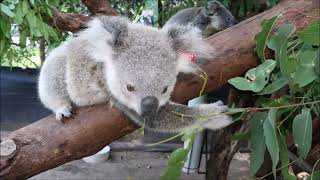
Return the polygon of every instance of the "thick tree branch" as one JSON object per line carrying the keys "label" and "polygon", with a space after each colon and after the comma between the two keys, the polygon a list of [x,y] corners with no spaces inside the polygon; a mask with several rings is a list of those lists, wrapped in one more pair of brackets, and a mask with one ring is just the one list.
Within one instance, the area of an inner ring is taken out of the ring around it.
{"label": "thick tree branch", "polygon": [[[53,17],[51,21],[53,22],[53,25],[61,30],[67,31],[76,32],[84,28],[86,23],[91,17],[92,16],[85,16],[80,14],[74,13],[66,13],[58,11],[54,11],[53,13]],[[92,14],[95,15],[101,14],[106,15],[113,16],[117,15],[117,13],[106,0],[82,0],[82,1]]]}
{"label": "thick tree branch", "polygon": [[91,18],[88,16],[86,16],[75,13],[66,13],[58,11],[54,11],[53,14],[53,20],[52,18],[53,24],[54,26],[62,30],[74,32],[80,31],[78,30],[85,28],[85,26],[86,22]]}
{"label": "thick tree branch", "polygon": [[[70,161],[84,157],[93,154],[106,145],[126,134],[132,132],[137,128],[132,122],[128,121],[122,113],[108,105],[97,105],[90,107],[84,107],[77,109],[74,119],[67,119],[65,123],[57,122],[52,115],[28,126],[13,132],[6,139],[1,141],[0,179],[22,179],[30,177],[44,171],[58,166]],[[254,50],[255,45],[254,40],[254,36],[260,29],[260,22],[264,19],[269,18],[288,8],[296,8],[311,15],[318,15],[320,9],[310,1],[306,0],[298,1],[284,1],[271,10],[247,20],[234,27],[219,33],[208,39],[209,43],[215,47],[217,52],[216,60],[211,62],[204,68],[207,72],[209,76],[209,81],[207,90],[212,90],[226,83],[229,78],[240,75],[250,68],[254,67],[258,64]],[[174,95],[175,99],[181,102],[185,101],[197,95],[202,84],[202,80],[195,78],[178,82]],[[311,20],[303,15],[295,13],[289,13],[283,17],[283,21],[294,21],[299,28],[305,26],[305,21]]]}
{"label": "thick tree branch", "polygon": [[82,0],[82,1],[92,14],[102,14],[112,16],[116,16],[117,14],[117,13],[106,0]]}

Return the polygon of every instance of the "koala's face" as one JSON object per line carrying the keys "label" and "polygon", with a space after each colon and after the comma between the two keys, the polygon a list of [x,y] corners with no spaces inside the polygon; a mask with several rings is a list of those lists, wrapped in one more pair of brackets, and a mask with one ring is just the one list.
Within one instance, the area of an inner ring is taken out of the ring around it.
{"label": "koala's face", "polygon": [[217,30],[223,30],[236,24],[237,24],[237,21],[228,9],[225,8],[222,4],[217,1],[209,1],[208,4],[208,10],[207,8],[208,15],[211,20],[211,26],[213,27]]}
{"label": "koala's face", "polygon": [[142,116],[154,116],[158,110],[169,101],[171,93],[173,90],[175,85],[177,73],[177,57],[176,53],[170,46],[167,35],[155,29],[147,28],[145,29],[129,29],[127,36],[125,38],[121,47],[115,50],[114,58],[111,62],[107,64],[107,80],[109,89],[114,97],[115,97],[122,103]]}

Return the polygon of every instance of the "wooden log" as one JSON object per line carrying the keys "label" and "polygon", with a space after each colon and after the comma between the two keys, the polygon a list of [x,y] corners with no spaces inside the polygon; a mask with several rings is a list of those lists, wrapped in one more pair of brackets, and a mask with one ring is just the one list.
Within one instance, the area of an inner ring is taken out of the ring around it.
{"label": "wooden log", "polygon": [[82,0],[82,1],[92,14],[102,14],[110,16],[116,16],[117,14],[117,13],[106,0]]}
{"label": "wooden log", "polygon": [[[75,160],[93,154],[106,145],[126,134],[134,131],[137,127],[130,121],[128,121],[122,113],[108,105],[97,105],[90,107],[84,107],[77,109],[73,119],[67,119],[65,123],[57,122],[52,115],[28,126],[13,132],[7,138],[1,140],[0,179],[22,179],[30,177],[44,171],[58,166],[70,161]],[[209,82],[206,90],[212,90],[226,83],[229,78],[240,75],[258,64],[254,51],[254,36],[259,30],[261,20],[275,15],[287,8],[293,7],[305,12],[314,14],[319,12],[318,7],[306,0],[299,1],[284,1],[272,9],[267,12],[249,19],[232,28],[228,29],[209,38],[208,40],[217,50],[216,61],[213,61],[206,65],[205,69],[209,76]],[[197,95],[200,89],[202,82],[198,77],[179,82],[174,93],[174,99],[181,102],[185,101]],[[310,20],[306,16],[294,13],[289,13],[282,19],[298,22]],[[300,28],[306,25],[304,23],[300,23]]]}
{"label": "wooden log", "polygon": [[81,158],[85,156],[93,154],[101,149],[106,145],[123,136],[134,131],[137,127],[132,123],[119,111],[107,104],[105,105],[96,105],[92,107],[82,107],[75,110],[75,118],[65,119],[64,123],[57,121],[53,115],[40,120],[30,125],[13,132],[7,137],[1,140],[0,179],[24,179],[32,176],[44,171],[58,166],[70,161]]}

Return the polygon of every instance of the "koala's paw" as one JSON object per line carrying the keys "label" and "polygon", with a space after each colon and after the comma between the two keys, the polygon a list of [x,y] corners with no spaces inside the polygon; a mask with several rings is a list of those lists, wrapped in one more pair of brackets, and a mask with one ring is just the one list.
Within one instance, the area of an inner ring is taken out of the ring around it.
{"label": "koala's paw", "polygon": [[210,104],[213,105],[214,105],[217,112],[224,112],[228,111],[228,106],[224,105],[225,104],[221,101],[217,101],[217,102]]}
{"label": "koala's paw", "polygon": [[[218,114],[208,117],[208,120],[204,123],[204,127],[209,129],[216,130],[221,129],[233,123],[232,118],[231,116],[224,114]],[[210,104],[206,104],[205,111],[208,113],[206,114],[215,113],[223,113],[227,111],[228,109],[228,107],[221,101],[217,101],[217,102]]]}
{"label": "koala's paw", "polygon": [[68,105],[64,106],[60,108],[55,112],[56,117],[57,121],[58,119],[59,121],[63,119],[63,117],[70,117],[71,115],[72,106],[71,105]]}

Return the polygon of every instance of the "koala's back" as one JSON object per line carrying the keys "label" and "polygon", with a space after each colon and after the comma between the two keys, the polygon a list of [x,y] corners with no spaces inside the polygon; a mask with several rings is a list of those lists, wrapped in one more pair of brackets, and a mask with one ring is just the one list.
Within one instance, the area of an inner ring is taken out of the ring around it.
{"label": "koala's back", "polygon": [[66,69],[66,76],[67,90],[72,102],[79,106],[89,105],[101,103],[108,101],[109,97],[104,77],[105,70],[102,62],[95,61],[88,55],[86,50],[84,44],[86,44],[85,40],[77,39],[69,44],[70,51],[69,51]]}
{"label": "koala's back", "polygon": [[[201,29],[205,28],[205,27],[209,22],[210,24],[210,19],[205,15],[205,11],[206,11],[204,7],[192,7],[194,8],[190,8],[184,9],[180,11],[169,19],[166,24],[173,24],[188,25],[191,23],[193,24],[190,24],[198,27]],[[203,27],[201,26],[203,23]]]}
{"label": "koala's back", "polygon": [[69,104],[69,101],[78,106],[91,105],[106,102],[109,97],[103,74],[104,74],[104,68],[102,64],[91,59],[87,54],[83,45],[86,42],[80,42],[82,41],[77,39],[69,43],[67,43],[53,50],[49,55],[41,69],[39,80],[39,92],[40,98],[46,106],[51,109],[56,109],[53,107],[54,102],[60,102],[55,106],[64,106],[64,104]]}

